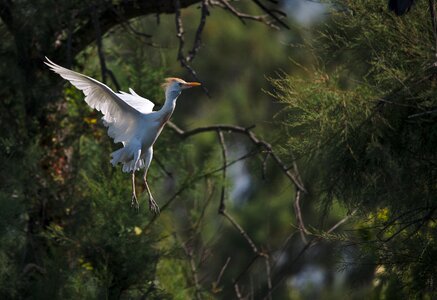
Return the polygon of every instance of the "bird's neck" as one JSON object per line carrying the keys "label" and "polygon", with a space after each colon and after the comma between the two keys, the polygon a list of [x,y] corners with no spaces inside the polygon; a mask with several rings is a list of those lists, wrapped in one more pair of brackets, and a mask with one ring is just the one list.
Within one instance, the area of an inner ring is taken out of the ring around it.
{"label": "bird's neck", "polygon": [[165,102],[163,106],[159,111],[160,114],[162,118],[166,119],[166,121],[170,118],[175,108],[177,99],[180,94],[180,91],[179,93],[171,92],[166,92],[166,97]]}

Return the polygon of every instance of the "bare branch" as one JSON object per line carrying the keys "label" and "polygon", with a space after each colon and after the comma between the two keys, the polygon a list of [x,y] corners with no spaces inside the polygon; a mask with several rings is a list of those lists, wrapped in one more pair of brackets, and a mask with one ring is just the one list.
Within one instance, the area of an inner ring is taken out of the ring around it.
{"label": "bare branch", "polygon": [[240,291],[238,284],[239,283],[235,283],[234,285],[234,289],[238,300],[239,299],[240,300],[240,299],[244,299],[243,298]]}
{"label": "bare branch", "polygon": [[225,263],[221,269],[219,274],[216,280],[213,284],[213,288],[214,290],[218,290],[219,288],[220,282],[223,275],[228,265],[231,260],[231,257],[228,257]]}
{"label": "bare branch", "polygon": [[179,46],[177,59],[182,63],[185,59],[185,57],[183,51],[185,42],[184,37],[184,32],[180,8],[180,1],[178,0],[174,0],[175,14],[176,29],[177,33],[177,37],[179,40]]}
{"label": "bare branch", "polygon": [[422,116],[431,114],[436,113],[437,113],[437,109],[429,111],[426,111],[422,113],[418,113],[408,116],[408,118],[413,118]]}
{"label": "bare branch", "polygon": [[239,274],[234,281],[234,286],[237,285],[240,280],[244,274],[246,274],[251,267],[260,256],[258,253],[256,254],[255,254],[246,266]]}
{"label": "bare branch", "polygon": [[331,233],[337,229],[340,226],[348,221],[351,217],[355,215],[355,213],[359,210],[357,209],[356,209],[346,216],[331,227],[326,233]]}
{"label": "bare branch", "polygon": [[270,153],[267,152],[264,157],[262,163],[262,179],[264,180],[266,179],[267,165],[267,161],[270,154]]}
{"label": "bare branch", "polygon": [[220,6],[220,7],[229,11],[235,16],[240,19],[240,21],[244,24],[246,24],[245,20],[249,20],[258,22],[263,23],[272,28],[279,30],[279,27],[272,22],[267,19],[267,15],[262,15],[260,16],[243,13],[240,12],[226,0],[218,0],[218,2],[214,2],[215,7],[216,6]]}
{"label": "bare branch", "polygon": [[192,50],[189,53],[187,59],[188,62],[193,60],[196,55],[198,52],[201,46],[201,39],[202,35],[205,25],[206,21],[206,17],[209,16],[208,1],[209,0],[202,0],[201,9],[201,17],[200,22],[197,29],[194,41]]}
{"label": "bare branch", "polygon": [[101,72],[102,82],[106,84],[106,80],[107,72],[105,59],[103,51],[102,41],[102,37],[99,20],[98,19],[98,15],[97,8],[93,5],[91,16],[94,26],[96,38],[96,42],[98,55],[101,68]]}
{"label": "bare branch", "polygon": [[114,85],[117,90],[120,91],[121,89],[121,87],[116,78],[111,69],[107,68],[106,67],[106,71]]}
{"label": "bare branch", "polygon": [[92,8],[92,13],[91,17],[93,21],[94,26],[96,35],[96,40],[98,55],[100,63],[101,68],[102,82],[106,84],[106,77],[108,74],[111,79],[117,90],[121,89],[119,84],[111,70],[108,69],[106,65],[105,57],[103,49],[102,34],[100,26],[99,17],[97,9],[94,5]]}
{"label": "bare branch", "polygon": [[[174,0],[150,1],[124,0],[114,2],[114,4],[109,3],[105,3],[103,9],[99,13],[99,18],[101,25],[101,32],[103,36],[111,28],[133,18],[152,14],[169,13],[174,13],[175,8],[173,1]],[[95,37],[93,33],[94,28],[93,21],[89,19],[89,13],[84,10],[84,11],[78,14],[76,20],[75,28],[78,28],[73,35],[72,47],[73,51],[72,55],[73,57],[94,41]],[[187,7],[199,1],[200,0],[180,0],[180,8]],[[55,56],[62,57],[61,53],[65,50],[60,48],[56,51],[60,54]],[[123,19],[119,19],[121,14],[123,15]]]}
{"label": "bare branch", "polygon": [[306,234],[308,234],[308,232],[306,228],[305,227],[302,216],[300,204],[301,192],[300,190],[297,190],[296,193],[294,205],[298,224],[299,232],[300,230],[301,237],[304,243],[307,243]]}
{"label": "bare branch", "polygon": [[272,300],[272,297],[270,292],[272,289],[271,272],[270,264],[270,260],[268,255],[264,255],[265,262],[266,268],[267,278],[268,296],[268,300]]}
{"label": "bare branch", "polygon": [[[222,140],[222,131],[232,132],[246,135],[252,142],[254,144],[258,147],[264,148],[268,155],[270,155],[283,172],[296,187],[296,195],[294,203],[295,212],[298,225],[303,241],[307,243],[305,235],[309,233],[306,228],[302,217],[300,200],[302,192],[307,192],[300,180],[300,176],[294,161],[293,163],[293,167],[290,168],[286,166],[273,150],[272,146],[268,143],[256,137],[254,133],[247,128],[231,125],[215,125],[200,127],[187,131],[182,130],[172,122],[168,122],[168,125],[179,135],[183,138],[186,138],[193,135],[205,132],[215,131],[219,132],[219,140],[222,147],[223,157],[226,158],[226,151],[224,147],[224,140]],[[222,187],[222,196],[219,210],[219,214],[225,212],[224,197],[224,187]],[[225,159],[223,170],[225,179],[227,162]],[[294,173],[290,172],[293,168]],[[258,251],[254,252],[258,254]]]}
{"label": "bare branch", "polygon": [[[179,46],[178,50],[177,59],[185,69],[187,69],[196,81],[201,81],[198,76],[196,71],[189,65],[184,53],[184,44],[185,46],[184,31],[183,24],[180,9],[180,0],[174,0],[175,13],[175,17],[177,36],[179,40]],[[201,87],[207,96],[210,97],[208,89],[203,85]],[[202,21],[200,25],[200,30],[204,30],[203,29]]]}
{"label": "bare branch", "polygon": [[213,184],[212,188],[208,189],[208,195],[205,195],[206,200],[203,206],[200,214],[196,223],[193,227],[193,230],[196,231],[200,228],[201,224],[204,219],[205,214],[208,207],[214,195],[215,188]]}
{"label": "bare branch", "polygon": [[226,178],[227,158],[227,152],[226,145],[224,139],[223,134],[219,129],[217,132],[219,139],[220,144],[222,149],[223,165],[222,185],[220,201],[218,212],[221,214],[225,211],[225,207],[226,187]]}
{"label": "bare branch", "polygon": [[230,222],[245,239],[252,249],[252,250],[258,257],[260,254],[260,253],[254,242],[252,240],[247,233],[232,216],[225,211],[221,212],[221,214],[230,221]]}
{"label": "bare branch", "polygon": [[255,135],[249,128],[245,128],[240,126],[230,125],[223,125],[223,124],[200,127],[190,130],[184,131],[177,126],[173,122],[168,122],[169,127],[184,139],[190,136],[205,132],[208,132],[220,130],[226,132],[231,132],[245,135],[257,146],[263,147],[270,155],[286,176],[291,180],[298,190],[306,193],[306,190],[304,186],[300,181],[298,175],[291,173],[291,168],[288,168],[276,154],[273,150],[270,144],[262,140],[258,139]]}
{"label": "bare branch", "polygon": [[[260,7],[263,11],[272,17],[277,23],[281,25],[287,29],[290,29],[289,26],[276,15],[275,16],[275,12],[278,13],[278,12],[279,11],[268,8],[258,0],[252,0],[256,5]],[[282,12],[279,14],[283,16],[284,15]]]}
{"label": "bare branch", "polygon": [[[291,262],[290,265],[294,264],[297,260],[305,254],[308,249],[309,249],[319,242],[324,237],[320,236],[315,236],[308,242],[307,242],[301,250]],[[355,210],[346,216],[335,224],[329,229],[325,232],[330,233],[334,231],[343,224],[347,222],[358,210],[359,209],[355,209]],[[271,290],[270,291],[263,299],[268,299],[273,292],[280,284],[284,279],[286,277],[282,276],[273,285]]]}
{"label": "bare branch", "polygon": [[170,178],[174,179],[173,174],[165,168],[164,164],[160,161],[158,157],[156,157],[156,154],[154,158],[154,159],[164,174]]}
{"label": "bare branch", "polygon": [[[258,138],[251,130],[253,126],[246,128],[238,126],[221,124],[195,128],[195,129],[184,131],[172,122],[167,122],[168,126],[178,135],[184,139],[199,134],[209,132],[215,132],[218,136],[219,143],[222,151],[223,165],[219,168],[196,177],[183,184],[181,188],[163,205],[161,211],[163,211],[189,186],[196,181],[218,171],[222,171],[222,177],[223,181],[219,207],[219,214],[223,215],[246,241],[253,251],[254,255],[247,265],[234,280],[234,287],[238,298],[242,298],[238,282],[249,270],[259,257],[265,258],[265,263],[267,278],[268,293],[267,298],[270,299],[270,295],[274,288],[271,278],[271,270],[269,256],[266,252],[260,250],[248,234],[243,228],[226,210],[225,202],[226,192],[225,184],[227,167],[234,162],[228,162],[228,158],[225,140],[224,139],[223,132],[235,133],[244,135],[255,145],[255,149],[262,151],[273,158],[273,160],[294,185],[296,189],[295,208],[296,218],[303,238],[306,243],[305,235],[307,231],[304,224],[300,208],[300,201],[302,193],[306,191],[300,179],[295,163],[291,168],[286,166],[273,150],[272,146],[268,143]],[[307,243],[302,253],[313,244],[315,239]],[[256,152],[252,151],[236,161],[246,158]],[[265,168],[266,156],[263,160],[263,169]],[[155,218],[150,221],[146,228],[155,220]]]}
{"label": "bare branch", "polygon": [[195,290],[195,299],[198,300],[202,299],[201,294],[201,288],[199,282],[197,269],[193,253],[193,249],[187,246],[186,243],[182,243],[185,253],[189,259],[191,271],[192,272],[193,282]]}

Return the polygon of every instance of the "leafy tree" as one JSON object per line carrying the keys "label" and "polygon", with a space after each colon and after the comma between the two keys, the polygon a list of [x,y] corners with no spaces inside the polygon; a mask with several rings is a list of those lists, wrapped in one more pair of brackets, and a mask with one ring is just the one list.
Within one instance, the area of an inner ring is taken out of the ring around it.
{"label": "leafy tree", "polygon": [[[202,2],[202,13],[192,14],[202,21],[208,12],[205,8],[207,1],[66,1],[60,3],[53,1],[5,1],[0,1],[0,31],[2,42],[0,46],[1,109],[0,122],[3,129],[1,139],[1,215],[0,280],[0,291],[2,298],[152,298],[179,297],[183,299],[199,297],[207,293],[189,272],[193,254],[179,239],[182,234],[173,238],[174,230],[164,231],[163,226],[177,226],[164,218],[152,221],[143,215],[133,215],[125,201],[127,185],[119,171],[108,167],[107,155],[112,147],[97,119],[97,115],[86,108],[78,91],[60,84],[59,79],[51,74],[42,63],[44,55],[67,67],[74,65],[87,66],[87,74],[98,77],[97,67],[101,68],[101,78],[116,88],[120,83],[112,73],[130,74],[118,77],[130,82],[135,82],[154,99],[159,99],[159,84],[164,71],[155,65],[155,71],[138,65],[149,54],[144,51],[144,34],[140,33],[141,20],[131,19],[140,16],[171,13],[182,14],[181,9],[197,2]],[[198,176],[210,170],[220,153],[212,150],[210,143],[197,151],[204,155],[197,169],[187,161],[196,153],[186,144],[171,145],[169,136],[163,136],[159,153],[181,153],[163,162],[163,169],[168,166],[178,166],[177,186],[183,186],[180,194],[191,201],[186,209],[176,206],[177,213],[194,215],[185,222],[183,217],[176,219],[180,224],[193,226],[203,219],[199,213],[204,197],[198,191],[204,188],[206,194],[211,193],[209,188],[220,183],[220,175]],[[117,49],[117,38],[113,32],[122,30],[133,33],[136,37],[130,41],[136,51],[134,56],[127,53],[116,59],[114,51],[105,52],[104,44]],[[184,53],[178,51],[180,61],[187,67],[192,61],[192,52]],[[123,68],[117,59],[131,58],[132,65]],[[275,24],[264,16],[255,16],[254,20]],[[199,40],[193,33],[195,44],[192,51],[197,54]],[[191,177],[205,179],[207,184],[190,181]],[[161,184],[174,186],[176,182],[166,178]],[[247,14],[237,14],[242,21],[253,18]],[[172,25],[173,34],[183,29]],[[281,22],[274,12],[269,11],[277,22]],[[222,25],[216,27],[217,33],[224,29]],[[218,183],[208,185],[211,179],[216,179]],[[212,230],[202,235],[213,235]],[[242,37],[240,30],[235,37]]]}
{"label": "leafy tree", "polygon": [[373,265],[376,271],[378,282],[374,293],[380,298],[419,298],[435,296],[436,253],[437,249],[435,225],[437,168],[436,85],[436,48],[435,9],[433,1],[418,1],[413,10],[403,17],[398,17],[386,10],[386,1],[338,1],[334,7],[330,24],[321,29],[317,37],[306,44],[307,49],[316,57],[318,63],[304,69],[306,76],[286,75],[272,81],[277,90],[276,97],[286,105],[282,115],[289,134],[288,147],[296,154],[300,165],[306,166],[303,176],[308,185],[312,199],[316,199],[327,208],[338,202],[350,210],[357,211],[356,234],[336,236],[345,246],[342,251],[358,246],[360,250],[360,263]]}

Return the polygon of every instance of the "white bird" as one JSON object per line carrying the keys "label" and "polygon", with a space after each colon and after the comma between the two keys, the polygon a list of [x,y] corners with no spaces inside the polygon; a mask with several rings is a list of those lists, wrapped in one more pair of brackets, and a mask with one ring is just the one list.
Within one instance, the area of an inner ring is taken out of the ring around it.
{"label": "white bird", "polygon": [[106,85],[92,78],[60,66],[52,62],[46,57],[47,62],[43,62],[52,70],[68,81],[84,93],[86,103],[91,107],[103,113],[103,123],[108,129],[108,135],[117,143],[121,142],[123,147],[111,153],[113,167],[122,162],[122,172],[132,172],[132,196],[131,205],[140,208],[135,191],[135,171],[144,169],[144,180],[149,199],[149,208],[154,214],[159,214],[159,208],[152,195],[147,182],[147,173],[153,157],[153,146],[165,125],[171,117],[176,105],[176,101],[182,90],[201,85],[197,82],[187,82],[178,78],[167,78],[165,84],[165,103],[159,111],[153,111],[154,104],[149,100],[138,95],[130,88],[130,94],[125,92],[115,93]]}

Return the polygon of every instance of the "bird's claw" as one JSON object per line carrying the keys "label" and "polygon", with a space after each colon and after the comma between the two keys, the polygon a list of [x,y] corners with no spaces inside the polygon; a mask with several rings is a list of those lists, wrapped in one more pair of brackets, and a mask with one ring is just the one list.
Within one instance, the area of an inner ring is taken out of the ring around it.
{"label": "bird's claw", "polygon": [[139,211],[139,203],[137,198],[135,194],[133,194],[132,197],[131,202],[131,206],[132,208],[136,208],[137,211]]}
{"label": "bird's claw", "polygon": [[149,199],[149,209],[152,213],[156,215],[160,214],[160,210],[158,205],[155,200],[151,197]]}

